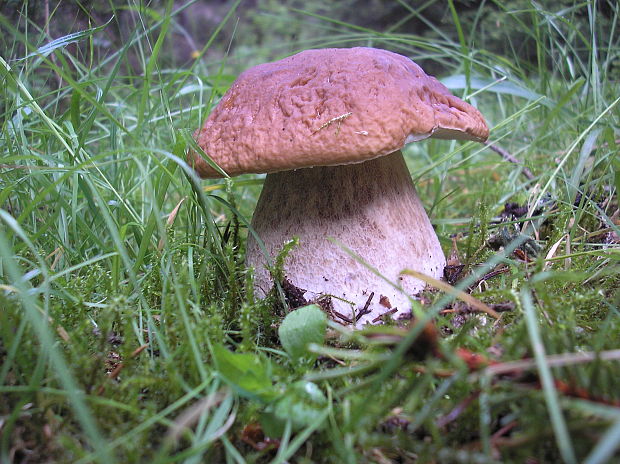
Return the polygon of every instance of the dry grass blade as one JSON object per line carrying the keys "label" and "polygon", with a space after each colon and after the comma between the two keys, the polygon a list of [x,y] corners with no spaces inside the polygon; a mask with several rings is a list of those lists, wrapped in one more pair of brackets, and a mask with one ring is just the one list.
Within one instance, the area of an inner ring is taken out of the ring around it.
{"label": "dry grass blade", "polygon": [[488,314],[496,319],[500,318],[499,314],[489,306],[468,294],[444,282],[414,270],[405,270],[400,273],[402,274],[409,275],[424,281],[428,284],[454,296],[459,299],[467,303],[471,306],[479,310]]}
{"label": "dry grass blade", "polygon": [[[546,356],[545,361],[549,367],[556,367],[580,364],[592,362],[596,360],[609,361],[620,361],[620,349],[597,352],[585,352],[567,353],[551,355]],[[484,375],[495,376],[522,370],[533,369],[536,365],[536,361],[532,358],[522,360],[502,363],[493,365],[485,368]]]}
{"label": "dry grass blade", "polygon": [[[202,414],[223,402],[226,397],[231,393],[225,389],[208,395],[200,400],[196,403],[186,408],[173,422],[166,436],[166,442],[175,443],[179,440],[183,433],[187,431],[198,421]],[[226,422],[227,428],[231,425]],[[234,414],[230,417],[234,417]]]}
{"label": "dry grass blade", "polygon": [[[174,208],[168,217],[166,224],[169,228],[173,225],[178,213],[180,208],[187,197],[183,197]],[[164,247],[165,243],[165,237],[162,237],[159,242],[158,245],[158,251],[162,251]]]}

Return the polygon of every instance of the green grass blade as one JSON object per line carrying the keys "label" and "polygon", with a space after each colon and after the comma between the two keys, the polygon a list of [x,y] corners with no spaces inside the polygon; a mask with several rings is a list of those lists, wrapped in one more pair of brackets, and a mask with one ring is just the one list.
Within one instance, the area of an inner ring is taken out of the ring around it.
{"label": "green grass blade", "polygon": [[617,451],[620,447],[620,420],[613,423],[601,438],[597,445],[590,453],[583,462],[586,464],[602,464],[609,463]]}
{"label": "green grass blade", "polygon": [[[12,286],[16,289],[21,304],[27,318],[34,329],[45,351],[41,353],[43,357],[47,356],[60,382],[68,394],[67,399],[91,444],[99,457],[98,461],[104,463],[113,463],[117,461],[110,450],[105,449],[105,439],[99,428],[86,403],[84,393],[75,380],[71,370],[56,345],[56,341],[45,319],[41,317],[35,300],[30,293],[30,288],[23,279],[23,275],[14,259],[13,253],[2,228],[0,228],[0,255],[3,260],[3,266]],[[0,209],[0,219],[19,235],[25,238],[25,235],[13,218],[4,211]]]}
{"label": "green grass blade", "polygon": [[574,451],[566,422],[562,413],[558,398],[558,394],[554,384],[553,376],[549,367],[546,362],[545,358],[546,354],[544,344],[540,332],[539,324],[530,291],[529,289],[525,288],[520,291],[520,298],[530,339],[536,362],[538,373],[541,379],[542,386],[557,444],[564,461],[569,464],[577,463],[576,455]]}

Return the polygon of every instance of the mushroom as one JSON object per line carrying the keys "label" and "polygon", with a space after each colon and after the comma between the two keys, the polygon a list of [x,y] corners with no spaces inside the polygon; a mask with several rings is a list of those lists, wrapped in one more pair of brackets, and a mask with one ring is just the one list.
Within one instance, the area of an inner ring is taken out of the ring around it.
{"label": "mushroom", "polygon": [[[474,108],[451,94],[448,89],[406,57],[384,50],[369,48],[308,50],[273,63],[262,64],[242,72],[195,135],[198,145],[230,176],[246,173],[268,173],[251,224],[272,259],[293,236],[299,237],[299,246],[292,250],[284,265],[285,276],[292,284],[305,292],[304,297],[310,301],[329,294],[334,309],[357,326],[378,322],[383,314],[390,313],[394,317],[407,317],[411,310],[410,298],[424,288],[425,282],[400,272],[409,268],[440,280],[445,264],[445,258],[437,237],[420,201],[400,150],[405,144],[431,137],[483,141],[488,138],[488,128],[481,114]],[[255,294],[263,298],[274,285],[267,267],[268,259],[253,236],[248,235],[246,263],[255,269]],[[190,160],[201,177],[221,176],[200,155],[191,152]]]}

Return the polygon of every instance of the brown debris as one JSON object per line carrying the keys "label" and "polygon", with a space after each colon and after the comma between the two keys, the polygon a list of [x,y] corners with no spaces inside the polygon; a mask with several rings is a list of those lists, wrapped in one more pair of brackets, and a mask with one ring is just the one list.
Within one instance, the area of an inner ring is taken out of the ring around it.
{"label": "brown debris", "polygon": [[444,277],[450,285],[455,285],[461,277],[462,272],[465,266],[461,261],[459,255],[457,243],[457,236],[452,236],[452,249],[450,254],[447,259],[446,264],[443,271]]}
{"label": "brown debris", "polygon": [[[439,334],[433,321],[428,321],[422,330],[407,351],[407,356],[415,360],[421,361],[429,357],[443,358],[439,348]],[[402,327],[391,327],[388,332],[371,332],[364,334],[367,339],[373,342],[387,346],[394,346],[399,344],[419,322],[411,322]]]}
{"label": "brown debris", "polygon": [[273,439],[265,436],[264,432],[260,424],[256,422],[253,422],[246,425],[243,429],[240,437],[242,441],[249,445],[254,449],[258,451],[261,451],[269,449],[277,450],[281,442],[277,439]]}
{"label": "brown debris", "polygon": [[[125,366],[125,364],[118,353],[111,351],[106,362],[106,369],[107,375],[109,379],[117,379],[120,373]],[[150,345],[148,344],[144,344],[137,348],[129,355],[129,359],[132,359],[136,357]],[[97,390],[97,395],[102,395],[105,390],[105,384],[102,384]]]}
{"label": "brown debris", "polygon": [[410,424],[410,420],[402,416],[402,408],[394,408],[391,413],[380,425],[380,427],[384,432],[392,434],[399,430],[405,431]]}
{"label": "brown debris", "polygon": [[504,204],[504,209],[500,214],[501,217],[514,218],[520,218],[524,216],[528,213],[528,206],[529,205],[525,204],[521,206],[517,203],[512,202],[508,202]]}
{"label": "brown debris", "polygon": [[[461,302],[456,302],[451,306],[444,309],[438,313],[442,315],[451,314],[468,314],[473,313],[480,312],[480,310],[476,308]],[[509,302],[495,303],[491,303],[487,304],[490,308],[497,312],[506,312],[514,310],[515,306],[514,302],[508,301]]]}
{"label": "brown debris", "polygon": [[457,265],[446,265],[444,268],[444,277],[450,285],[454,285],[460,280],[462,272],[465,266],[462,264]]}
{"label": "brown debris", "polygon": [[304,296],[306,290],[295,286],[289,279],[285,278],[281,284],[284,293],[285,299],[289,309],[295,309],[304,306],[308,304],[308,302]]}
{"label": "brown debris", "polygon": [[430,355],[439,359],[442,356],[439,347],[439,335],[435,324],[430,320],[424,327],[422,331],[416,340],[409,348],[407,352],[413,359],[418,360],[424,359]]}
{"label": "brown debris", "polygon": [[316,304],[325,312],[329,314],[333,311],[333,305],[331,296],[327,295],[323,295],[313,302]]}

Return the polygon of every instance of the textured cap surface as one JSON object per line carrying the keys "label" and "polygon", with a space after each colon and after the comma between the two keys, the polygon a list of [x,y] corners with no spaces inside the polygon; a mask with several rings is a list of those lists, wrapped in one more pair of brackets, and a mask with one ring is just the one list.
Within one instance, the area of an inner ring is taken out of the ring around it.
{"label": "textured cap surface", "polygon": [[[258,65],[242,73],[226,93],[195,136],[200,147],[229,175],[271,172],[307,167],[357,163],[394,152],[409,142],[429,137],[450,138],[484,141],[488,136],[488,128],[481,114],[474,108],[453,95],[436,78],[426,75],[418,65],[404,56],[384,50],[369,48],[308,50],[276,62]],[[195,168],[202,177],[220,177],[198,154],[193,154]]]}

